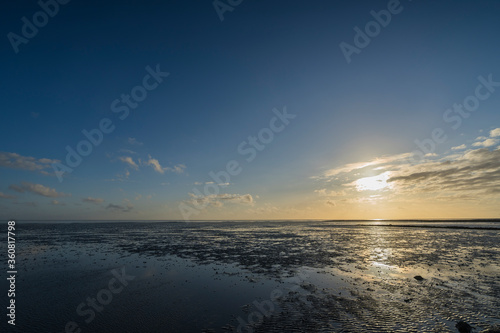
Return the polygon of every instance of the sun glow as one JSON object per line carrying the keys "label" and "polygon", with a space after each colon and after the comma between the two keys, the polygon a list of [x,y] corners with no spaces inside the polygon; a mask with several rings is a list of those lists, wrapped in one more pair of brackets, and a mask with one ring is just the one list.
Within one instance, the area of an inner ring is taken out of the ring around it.
{"label": "sun glow", "polygon": [[364,191],[368,190],[373,191],[382,190],[388,188],[390,188],[390,184],[386,182],[390,177],[390,172],[386,172],[379,175],[371,177],[367,177],[359,179],[355,181],[356,189],[359,191]]}

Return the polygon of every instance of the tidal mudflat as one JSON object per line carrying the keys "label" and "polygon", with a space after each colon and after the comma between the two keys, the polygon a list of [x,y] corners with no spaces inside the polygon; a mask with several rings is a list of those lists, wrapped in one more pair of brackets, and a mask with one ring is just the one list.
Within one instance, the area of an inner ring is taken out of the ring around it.
{"label": "tidal mudflat", "polygon": [[[462,320],[472,327],[472,333],[500,326],[500,223],[442,222],[352,222],[282,221],[277,222],[137,222],[91,223],[19,223],[17,232],[18,266],[16,327],[9,327],[2,321],[1,332],[48,332],[459,332],[455,325]],[[1,282],[2,291],[8,289],[6,282]]]}

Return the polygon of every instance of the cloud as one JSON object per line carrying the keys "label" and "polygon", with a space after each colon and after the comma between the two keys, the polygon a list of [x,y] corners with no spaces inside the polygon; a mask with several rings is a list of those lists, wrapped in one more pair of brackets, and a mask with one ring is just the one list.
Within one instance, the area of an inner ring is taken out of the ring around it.
{"label": "cloud", "polygon": [[490,137],[499,137],[500,135],[500,128],[496,128],[496,129],[490,131]]}
{"label": "cloud", "polygon": [[136,138],[134,138],[130,137],[129,139],[128,137],[128,143],[132,145],[136,145],[139,146],[143,145],[143,143],[138,141]]}
{"label": "cloud", "polygon": [[18,185],[12,184],[9,187],[9,189],[13,190],[20,193],[24,193],[25,191],[23,187]]}
{"label": "cloud", "polygon": [[71,196],[71,194],[61,193],[63,192],[57,192],[55,189],[44,186],[40,184],[36,184],[27,182],[22,182],[21,186],[13,184],[9,186],[9,189],[16,191],[20,193],[29,192],[39,195],[52,198],[61,197]]}
{"label": "cloud", "polygon": [[56,200],[52,200],[51,203],[53,205],[58,205],[65,206],[65,203],[62,203]]}
{"label": "cloud", "polygon": [[189,194],[191,198],[188,202],[196,207],[201,207],[199,206],[205,207],[209,205],[216,207],[222,207],[225,202],[241,204],[248,204],[252,205],[254,202],[252,195],[248,194],[241,195],[239,194],[223,194],[202,196],[198,196],[190,192]]}
{"label": "cloud", "polygon": [[344,185],[344,186],[355,187],[358,192],[365,191],[384,191],[392,188],[392,184],[388,184],[388,180],[391,176],[391,171],[387,171],[376,176],[366,177],[360,178],[350,183]]}
{"label": "cloud", "polygon": [[97,198],[87,197],[88,198],[83,198],[82,201],[88,203],[96,204],[98,205],[104,202],[105,200],[101,198]]}
{"label": "cloud", "polygon": [[355,170],[361,169],[374,164],[373,160],[370,162],[364,162],[354,163],[348,164],[342,167],[338,168],[331,169],[326,171],[324,174],[325,177],[330,177],[338,175],[342,173],[349,173]]}
{"label": "cloud", "polygon": [[227,200],[240,202],[245,203],[253,203],[254,200],[253,199],[252,195],[248,194],[241,195],[237,194],[222,194],[218,195],[218,197],[219,200]]}
{"label": "cloud", "polygon": [[16,153],[4,152],[0,152],[0,167],[23,170],[34,171],[38,171],[40,172],[45,169],[50,168],[52,163],[58,163],[61,161],[45,158],[38,159],[33,157],[27,156],[23,156]]}
{"label": "cloud", "polygon": [[122,153],[133,154],[137,154],[136,152],[128,149],[121,149],[118,151]]}
{"label": "cloud", "polygon": [[500,149],[492,150],[484,148],[467,151],[457,156],[455,155],[453,159],[445,158],[436,162],[430,162],[406,167],[406,168],[393,172],[387,182],[389,183],[394,182],[399,190],[413,193],[422,192],[430,193],[433,192],[443,195],[449,192],[466,194],[467,193],[474,193],[476,196],[493,193],[500,188]]}
{"label": "cloud", "polygon": [[30,114],[32,118],[37,119],[39,117],[40,113],[36,112],[31,112]]}
{"label": "cloud", "polygon": [[130,212],[133,208],[134,207],[132,204],[128,203],[124,206],[110,203],[106,208],[107,209],[115,211]]}
{"label": "cloud", "polygon": [[14,199],[17,197],[15,196],[14,196],[2,193],[1,191],[0,194],[0,198],[9,199]]}
{"label": "cloud", "polygon": [[313,191],[316,193],[318,193],[318,195],[325,197],[330,197],[345,196],[347,192],[343,191],[334,191],[330,190],[330,191],[324,188],[322,189]]}
{"label": "cloud", "polygon": [[321,198],[318,202],[333,207],[353,203],[374,203],[382,199],[386,199],[394,193],[393,189],[394,185],[387,182],[393,172],[411,165],[411,160],[412,153],[404,153],[400,154],[388,155],[376,158],[363,162],[350,163],[333,169],[328,170],[319,176],[311,177],[320,183],[321,187],[313,191]]}
{"label": "cloud", "polygon": [[119,160],[125,163],[129,166],[135,170],[138,170],[139,168],[139,167],[132,158],[133,157],[123,156],[118,158],[120,159]]}
{"label": "cloud", "polygon": [[372,161],[364,162],[352,163],[338,168],[330,169],[323,173],[323,177],[327,177],[325,178],[336,176],[345,173],[349,173],[356,170],[360,170],[369,167],[373,167],[390,163],[403,161],[410,158],[412,155],[412,153],[406,153],[390,156],[385,156],[371,160]]}
{"label": "cloud", "polygon": [[144,164],[145,165],[147,165],[152,166],[155,171],[162,174],[164,173],[164,170],[157,159],[151,158],[151,156],[149,156],[149,160],[145,161]]}
{"label": "cloud", "polygon": [[495,146],[498,140],[485,137],[477,137],[476,144],[470,149],[464,144],[452,148],[451,153],[434,156],[432,160],[428,159],[417,162],[409,158],[412,154],[398,154],[377,158],[363,162],[351,163],[328,170],[313,178],[321,185],[314,192],[321,198],[319,202],[331,201],[337,205],[353,203],[375,203],[384,200],[392,202],[427,200],[452,201],[469,200],[500,200],[500,147]]}
{"label": "cloud", "polygon": [[222,207],[223,205],[223,203],[219,201],[215,201],[211,203],[212,206],[217,207]]}
{"label": "cloud", "polygon": [[489,138],[491,139],[486,139],[486,140],[473,143],[473,145],[471,146],[478,147],[491,147],[497,144],[498,140]]}
{"label": "cloud", "polygon": [[180,174],[183,173],[186,168],[187,167],[183,164],[178,164],[171,168],[168,167],[164,168],[164,170],[169,171]]}
{"label": "cloud", "polygon": [[158,160],[153,158],[149,156],[147,161],[142,162],[143,165],[150,166],[157,172],[161,174],[165,174],[165,171],[171,172],[178,173],[178,174],[183,173],[186,168],[187,167],[183,164],[179,164],[172,167],[162,167]]}
{"label": "cloud", "polygon": [[463,150],[467,148],[468,147],[464,144],[450,148],[453,150]]}
{"label": "cloud", "polygon": [[[204,184],[207,185],[214,184],[216,183],[212,181],[209,181],[205,182],[194,182],[193,184],[197,186],[204,185]],[[225,186],[223,187],[228,186],[232,184],[227,182],[225,183],[220,183],[216,185],[221,186]]]}

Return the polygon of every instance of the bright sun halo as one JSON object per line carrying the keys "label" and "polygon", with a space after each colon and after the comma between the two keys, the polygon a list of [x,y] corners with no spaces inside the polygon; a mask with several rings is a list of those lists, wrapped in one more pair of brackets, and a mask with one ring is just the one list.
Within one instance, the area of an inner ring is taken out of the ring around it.
{"label": "bright sun halo", "polygon": [[367,177],[359,179],[355,182],[357,190],[360,191],[364,191],[368,190],[375,191],[384,189],[390,187],[390,184],[386,182],[390,177],[390,172],[386,172],[379,175],[371,177]]}

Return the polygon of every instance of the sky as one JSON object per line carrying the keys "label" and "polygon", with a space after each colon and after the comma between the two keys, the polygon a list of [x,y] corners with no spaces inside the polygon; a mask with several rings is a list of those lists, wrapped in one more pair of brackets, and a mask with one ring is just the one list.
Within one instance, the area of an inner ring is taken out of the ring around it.
{"label": "sky", "polygon": [[1,219],[56,220],[183,220],[499,218],[500,214],[500,20],[500,3],[496,1],[252,1],[127,1],[86,2],[45,0],[4,3],[0,25],[4,37],[1,44],[0,209]]}

